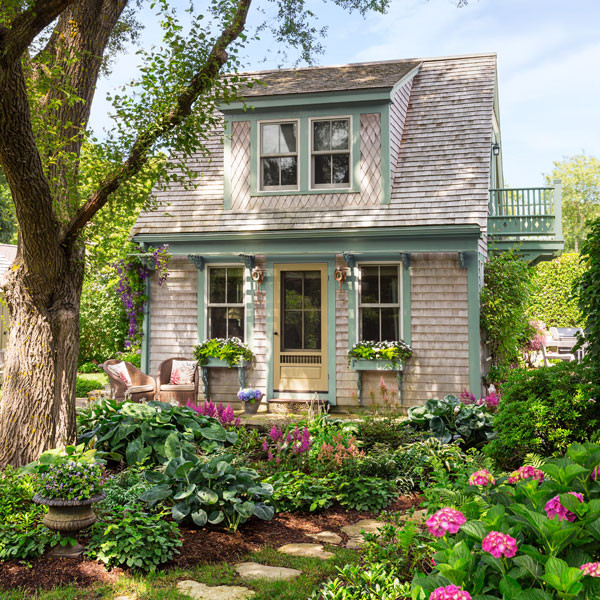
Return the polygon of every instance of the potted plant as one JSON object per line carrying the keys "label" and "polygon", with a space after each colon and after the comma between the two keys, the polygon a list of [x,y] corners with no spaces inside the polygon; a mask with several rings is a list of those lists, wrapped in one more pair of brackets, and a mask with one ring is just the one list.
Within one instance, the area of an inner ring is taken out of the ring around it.
{"label": "potted plant", "polygon": [[264,393],[257,389],[243,388],[238,392],[237,396],[239,400],[243,402],[244,406],[245,413],[250,414],[256,414]]}
{"label": "potted plant", "polygon": [[194,347],[194,357],[197,359],[200,366],[245,367],[254,357],[252,350],[240,339],[235,337],[225,339],[221,338],[212,338]]}
{"label": "potted plant", "polygon": [[36,473],[37,492],[33,498],[33,502],[48,506],[48,511],[42,522],[50,529],[60,532],[63,536],[61,543],[50,553],[55,556],[66,557],[80,557],[84,547],[67,535],[89,527],[97,520],[91,506],[105,497],[102,493],[103,466],[95,460],[95,450],[84,451],[84,444],[77,446],[68,446],[64,450],[51,450],[42,454],[38,460],[26,468]]}

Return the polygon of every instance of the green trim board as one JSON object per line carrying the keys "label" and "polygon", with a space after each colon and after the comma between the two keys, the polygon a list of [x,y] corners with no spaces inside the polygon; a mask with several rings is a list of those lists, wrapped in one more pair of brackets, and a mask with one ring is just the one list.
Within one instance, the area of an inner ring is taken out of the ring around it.
{"label": "green trim board", "polygon": [[481,396],[482,389],[481,366],[481,344],[480,321],[480,294],[479,271],[479,263],[480,259],[479,252],[464,252],[464,265],[467,271],[467,293],[468,315],[468,345],[470,390],[477,398]]}
{"label": "green trim board", "polygon": [[223,141],[224,145],[224,210],[231,210],[232,168],[232,156],[231,152],[232,140],[232,122],[225,119],[224,126],[224,137]]}

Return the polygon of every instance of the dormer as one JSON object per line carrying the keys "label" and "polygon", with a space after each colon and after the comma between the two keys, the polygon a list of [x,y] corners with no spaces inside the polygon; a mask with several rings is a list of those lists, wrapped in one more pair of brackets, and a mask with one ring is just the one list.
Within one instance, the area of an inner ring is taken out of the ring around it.
{"label": "dormer", "polygon": [[252,73],[247,75],[251,83],[244,92],[246,103],[239,102],[220,107],[225,119],[224,166],[224,209],[234,211],[270,211],[330,207],[389,205],[391,190],[413,78],[417,74],[420,63],[413,61],[392,62]]}

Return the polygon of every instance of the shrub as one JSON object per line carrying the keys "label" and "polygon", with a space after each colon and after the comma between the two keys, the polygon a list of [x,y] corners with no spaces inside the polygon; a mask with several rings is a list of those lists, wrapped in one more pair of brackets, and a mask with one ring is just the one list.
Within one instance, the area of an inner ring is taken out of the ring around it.
{"label": "shrub", "polygon": [[331,477],[320,477],[304,473],[300,471],[279,471],[263,481],[273,486],[273,494],[271,502],[277,511],[294,511],[313,512],[330,507],[335,499],[334,483]]}
{"label": "shrub", "polygon": [[454,396],[449,395],[440,400],[433,399],[428,400],[424,406],[413,407],[408,410],[408,416],[407,425],[416,430],[429,431],[444,443],[460,441],[467,448],[481,446],[493,438],[493,415],[485,411],[484,407],[474,404],[466,404]]}
{"label": "shrub", "polygon": [[399,578],[390,570],[388,564],[380,563],[373,563],[366,565],[346,565],[341,568],[337,568],[338,573],[336,577],[327,581],[322,587],[311,596],[311,600],[397,600],[401,598],[409,598],[410,592],[410,584],[401,582]]}
{"label": "shrub", "polygon": [[153,465],[161,464],[177,456],[182,452],[184,457],[191,460],[199,449],[205,452],[211,452],[227,443],[234,444],[238,435],[233,431],[227,431],[219,422],[214,419],[200,415],[188,407],[180,407],[160,402],[149,402],[145,404],[127,402],[121,403],[110,399],[101,401],[90,408],[79,412],[78,419],[79,440],[89,444],[94,440],[100,455],[115,461],[125,461],[130,465],[142,464]]}
{"label": "shrub", "polygon": [[587,440],[599,426],[597,403],[600,399],[598,384],[593,384],[593,374],[589,367],[572,363],[564,363],[532,370],[514,369],[502,390],[503,394],[494,425],[498,436],[485,450],[499,464],[511,467],[520,463],[527,453],[536,453],[546,456],[556,455],[564,452],[571,442]]}
{"label": "shrub", "polygon": [[545,261],[540,263],[533,268],[532,281],[532,293],[528,301],[527,311],[531,318],[542,321],[548,327],[585,327],[585,321],[577,302],[577,298],[572,296],[575,283],[584,271],[584,267],[580,261],[579,253],[566,253],[551,261]]}
{"label": "shrub", "polygon": [[76,382],[76,397],[81,398],[86,398],[89,392],[100,389],[104,389],[107,380],[104,374],[93,375],[88,373],[85,377],[78,376]]}
{"label": "shrub", "polygon": [[147,471],[145,477],[154,486],[139,497],[151,506],[167,500],[174,502],[171,513],[174,520],[180,522],[190,519],[197,527],[203,527],[206,523],[217,524],[224,522],[230,531],[235,531],[252,516],[265,520],[271,520],[274,514],[273,508],[265,504],[264,500],[268,500],[273,492],[272,486],[258,482],[259,474],[252,469],[234,467],[231,463],[233,455],[217,456],[208,461],[204,461],[197,457],[185,459],[180,452],[166,464],[164,472],[154,471]]}
{"label": "shrub", "polygon": [[170,560],[174,555],[179,553],[178,548],[183,545],[177,524],[166,519],[163,513],[154,514],[142,511],[138,508],[130,508],[122,513],[108,516],[93,525],[86,552],[88,557],[100,560],[108,566],[125,566],[145,571],[155,571],[158,566]]}
{"label": "shrub", "polygon": [[374,477],[361,476],[346,480],[338,475],[336,499],[346,508],[362,511],[379,511],[387,507],[398,497],[398,492],[394,483],[380,478]]}
{"label": "shrub", "polygon": [[144,477],[144,471],[136,468],[129,468],[109,477],[106,481],[102,490],[105,496],[104,500],[95,505],[95,512],[102,515],[122,511],[136,505],[141,506],[145,506],[138,498],[151,487]]}
{"label": "shrub", "polygon": [[357,431],[357,437],[362,442],[362,446],[366,451],[377,445],[384,445],[391,449],[395,449],[402,445],[424,439],[423,434],[407,428],[403,418],[398,414],[390,413],[382,415],[368,415],[358,424]]}
{"label": "shrub", "polygon": [[484,286],[481,295],[481,313],[480,322],[485,341],[491,354],[491,364],[490,379],[497,382],[504,379],[512,365],[519,363],[519,348],[528,328],[528,321],[526,315],[527,302],[531,291],[531,269],[519,256],[517,250],[494,254],[485,265]]}
{"label": "shrub", "polygon": [[435,515],[427,521],[429,532],[437,538],[431,545],[434,551],[435,567],[429,575],[417,574],[413,580],[412,598],[419,600],[432,597],[434,590],[449,586],[456,586],[476,598],[532,599],[549,600],[572,598],[591,600],[600,597],[600,587],[597,580],[587,574],[597,566],[589,564],[599,559],[600,477],[598,467],[600,460],[600,446],[588,443],[570,445],[567,457],[551,460],[540,467],[546,478],[540,483],[539,478],[531,476],[509,484],[505,476],[478,493],[480,508],[477,515],[467,521],[460,512],[452,511],[452,522],[442,520]]}

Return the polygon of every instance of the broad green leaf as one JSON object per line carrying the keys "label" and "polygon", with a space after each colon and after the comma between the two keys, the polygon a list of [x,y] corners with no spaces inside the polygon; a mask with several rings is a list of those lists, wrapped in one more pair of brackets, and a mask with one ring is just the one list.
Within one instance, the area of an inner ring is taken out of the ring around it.
{"label": "broad green leaf", "polygon": [[225,516],[223,512],[221,511],[213,511],[208,517],[208,522],[214,525],[221,523],[224,520]]}
{"label": "broad green leaf", "polygon": [[533,558],[525,554],[521,554],[516,556],[512,559],[513,563],[527,571],[530,575],[536,579],[540,577],[543,572],[542,565]]}
{"label": "broad green leaf", "polygon": [[217,503],[219,498],[218,494],[214,491],[208,488],[203,488],[196,490],[196,497],[204,504],[213,504]]}
{"label": "broad green leaf", "polygon": [[207,523],[208,517],[206,511],[200,509],[192,513],[191,512],[191,517],[194,523],[199,527],[203,527]]}
{"label": "broad green leaf", "polygon": [[190,512],[191,508],[187,503],[182,502],[172,507],[172,516],[175,521],[179,522],[183,520]]}
{"label": "broad green leaf", "polygon": [[128,464],[133,466],[138,463],[138,455],[142,448],[142,440],[139,438],[134,438],[128,445],[126,451],[126,460]]}
{"label": "broad green leaf", "polygon": [[167,458],[172,459],[179,457],[181,454],[181,447],[178,434],[176,433],[172,433],[168,435],[165,441],[164,448],[164,453]]}
{"label": "broad green leaf", "polygon": [[255,503],[248,501],[242,503],[234,505],[234,510],[244,518],[246,519],[251,517],[254,513]]}
{"label": "broad green leaf", "polygon": [[171,487],[167,484],[162,484],[149,489],[140,496],[140,500],[148,503],[151,505],[155,504],[158,502],[167,498],[171,495]]}
{"label": "broad green leaf", "polygon": [[196,463],[192,461],[187,461],[178,466],[174,473],[175,477],[185,477],[186,474],[194,467]]}
{"label": "broad green leaf", "polygon": [[192,495],[196,489],[196,484],[191,484],[186,487],[186,488],[179,492],[174,496],[174,500],[182,500]]}
{"label": "broad green leaf", "polygon": [[471,537],[480,541],[483,539],[488,532],[483,523],[479,521],[469,521],[462,526],[461,527],[461,531],[465,533]]}
{"label": "broad green leaf", "polygon": [[271,520],[273,517],[275,512],[273,507],[262,503],[256,503],[254,507],[254,515],[259,518],[263,520]]}
{"label": "broad green leaf", "polygon": [[154,470],[148,470],[143,473],[145,478],[149,483],[156,484],[164,483],[167,478],[164,473]]}
{"label": "broad green leaf", "polygon": [[520,585],[517,580],[507,575],[505,575],[500,581],[499,587],[501,592],[506,600],[519,600],[521,596],[522,589]]}

